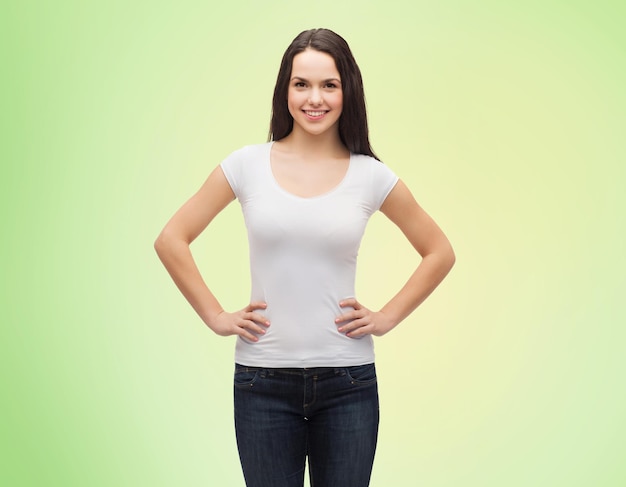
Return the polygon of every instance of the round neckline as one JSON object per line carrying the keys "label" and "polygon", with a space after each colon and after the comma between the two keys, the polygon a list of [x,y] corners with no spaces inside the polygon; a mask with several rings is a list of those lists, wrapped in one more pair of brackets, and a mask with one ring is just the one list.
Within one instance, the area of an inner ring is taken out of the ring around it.
{"label": "round neckline", "polygon": [[278,181],[275,176],[272,168],[271,153],[275,141],[270,141],[268,145],[267,159],[266,163],[270,178],[274,186],[281,192],[293,198],[300,200],[314,200],[330,196],[341,189],[345,184],[351,172],[353,165],[353,153],[349,152],[349,161],[347,170],[340,181],[335,186],[324,192],[316,195],[308,196],[301,196],[285,189]]}

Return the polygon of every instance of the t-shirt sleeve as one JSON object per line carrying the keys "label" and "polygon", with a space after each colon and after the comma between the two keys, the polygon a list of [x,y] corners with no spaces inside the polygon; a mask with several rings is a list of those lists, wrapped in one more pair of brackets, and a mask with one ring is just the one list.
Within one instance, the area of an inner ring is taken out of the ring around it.
{"label": "t-shirt sleeve", "polygon": [[240,198],[241,192],[244,184],[243,177],[245,174],[243,170],[243,164],[244,160],[243,153],[243,149],[240,149],[227,156],[220,164],[220,166],[228,182],[237,198]]}
{"label": "t-shirt sleeve", "polygon": [[372,211],[376,211],[379,210],[388,195],[395,186],[399,179],[397,175],[387,166],[381,162],[372,158],[370,162],[371,164],[371,177],[370,181],[371,187],[371,196],[372,194],[371,205]]}

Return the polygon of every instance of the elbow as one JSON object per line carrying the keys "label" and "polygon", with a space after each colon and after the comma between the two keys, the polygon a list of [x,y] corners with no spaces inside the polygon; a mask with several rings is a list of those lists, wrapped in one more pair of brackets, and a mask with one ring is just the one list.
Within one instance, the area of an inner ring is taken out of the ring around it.
{"label": "elbow", "polygon": [[432,252],[432,257],[437,263],[436,265],[439,269],[440,273],[444,276],[448,274],[454,265],[456,261],[456,256],[454,251],[448,240],[444,243],[442,242],[439,247]]}
{"label": "elbow", "polygon": [[435,275],[442,279],[450,272],[456,261],[456,256],[449,242],[444,245],[442,244],[430,252],[422,254],[422,262],[426,261],[430,262],[430,265]]}
{"label": "elbow", "polygon": [[159,257],[161,257],[163,253],[165,245],[165,240],[162,233],[161,232],[154,242],[153,247]]}
{"label": "elbow", "polygon": [[179,254],[182,249],[189,246],[190,242],[179,234],[179,233],[167,227],[163,229],[154,242],[153,246],[159,258],[164,262],[176,254]]}
{"label": "elbow", "polygon": [[456,255],[449,240],[443,253],[443,259],[446,265],[448,272],[454,267],[454,263],[456,262]]}
{"label": "elbow", "polygon": [[456,256],[453,249],[451,247],[450,249],[448,259],[448,261],[449,269],[453,269],[452,268],[456,262]]}
{"label": "elbow", "polygon": [[443,260],[445,264],[446,270],[446,274],[451,270],[454,265],[456,261],[456,256],[454,251],[452,247],[448,241],[447,249],[444,253]]}
{"label": "elbow", "polygon": [[167,234],[165,228],[158,236],[154,242],[153,247],[160,259],[163,260],[164,256],[171,247],[171,240],[172,242],[171,236]]}

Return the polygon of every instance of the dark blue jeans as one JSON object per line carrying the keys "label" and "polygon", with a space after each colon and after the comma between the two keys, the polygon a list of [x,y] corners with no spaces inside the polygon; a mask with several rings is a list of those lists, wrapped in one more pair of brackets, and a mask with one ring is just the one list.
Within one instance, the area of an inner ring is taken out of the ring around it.
{"label": "dark blue jeans", "polygon": [[376,446],[379,417],[379,409],[375,365],[371,364],[361,366],[300,369],[279,369],[241,366],[237,364],[235,368],[234,389],[235,423],[238,448],[247,487],[302,487],[304,482],[305,461],[308,456],[311,487],[368,487]]}

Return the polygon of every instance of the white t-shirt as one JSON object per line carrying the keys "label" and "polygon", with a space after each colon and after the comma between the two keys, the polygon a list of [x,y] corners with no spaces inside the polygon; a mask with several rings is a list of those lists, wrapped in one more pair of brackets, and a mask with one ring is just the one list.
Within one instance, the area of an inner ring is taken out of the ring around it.
{"label": "white t-shirt", "polygon": [[397,176],[384,164],[369,156],[351,154],[349,167],[343,180],[333,189],[321,195],[306,198],[295,195],[282,188],[274,178],[270,163],[271,142],[245,147],[231,154],[220,165],[241,206],[248,232],[251,276],[251,301],[265,301],[268,308],[259,311],[272,323],[256,343],[238,336],[234,360],[242,365],[268,367],[311,367],[363,365],[374,361],[373,337],[351,338],[339,332],[335,318],[350,308],[339,308],[339,300],[355,296],[355,278],[358,249],[367,223],[371,215],[378,210],[398,180]]}

